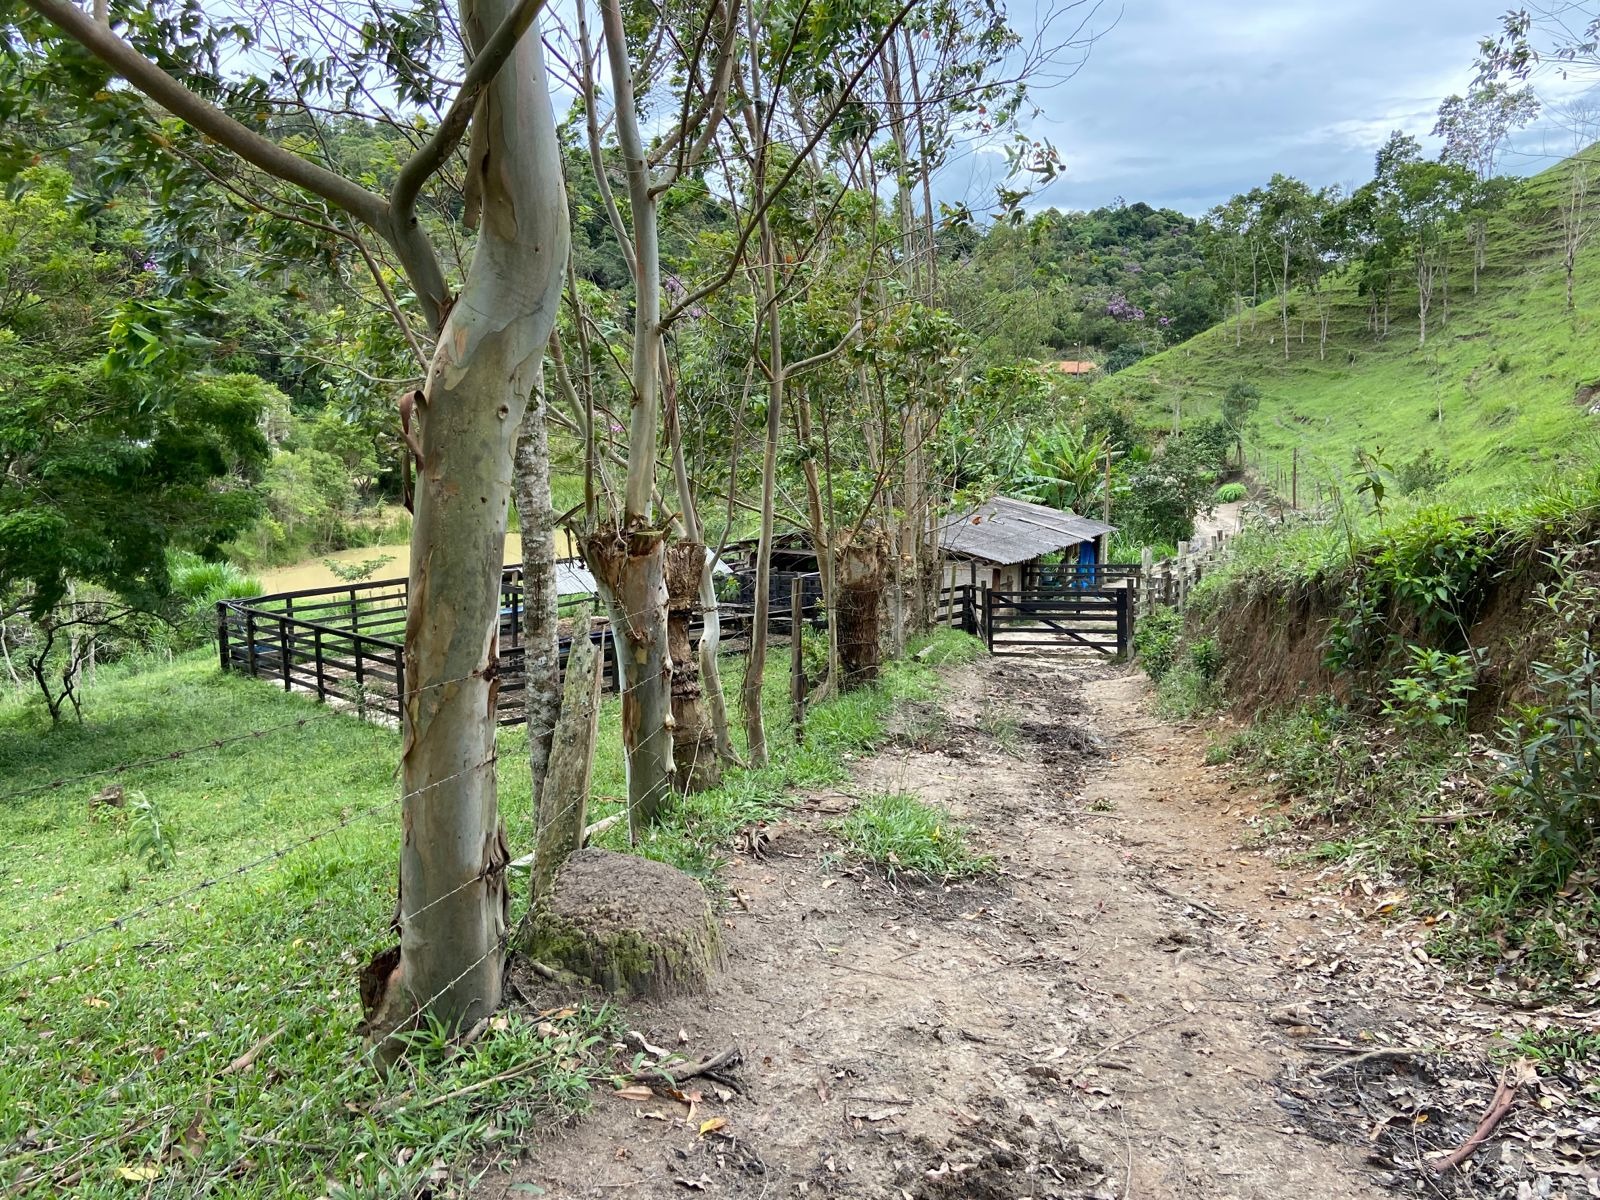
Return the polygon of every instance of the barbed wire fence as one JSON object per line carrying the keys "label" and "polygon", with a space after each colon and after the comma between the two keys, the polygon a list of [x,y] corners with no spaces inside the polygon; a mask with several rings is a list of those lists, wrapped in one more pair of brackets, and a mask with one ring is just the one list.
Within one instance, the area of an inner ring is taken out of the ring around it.
{"label": "barbed wire fence", "polygon": [[[242,861],[107,919],[76,930],[0,965],[0,981],[22,978],[45,962],[66,957],[109,935],[126,932],[201,896],[208,901],[230,885],[291,860],[298,851],[336,837],[363,822],[381,816],[398,818],[402,805],[477,772],[498,767],[500,754],[496,752],[425,786],[348,809],[336,819],[304,831]],[[159,1122],[162,1106],[156,1105],[141,1119],[103,1135],[75,1141],[62,1135],[52,1139],[49,1124],[0,1149],[0,1189],[12,1195],[46,1186],[55,1195],[81,1182],[85,1163],[95,1161],[101,1152],[139,1138]],[[307,1015],[296,1011],[238,1052],[239,1029],[202,1028],[109,1082],[79,1106],[80,1110],[104,1107],[144,1082],[172,1081],[198,1050],[208,1046],[225,1047],[232,1066],[270,1046]],[[167,765],[203,751],[214,751],[345,714],[334,710],[210,740],[180,750],[124,762],[6,793],[0,801],[29,797],[110,776],[127,776],[141,769]],[[522,921],[518,915],[488,949],[428,998],[413,998],[413,1011],[425,1012],[490,959],[505,952]],[[360,1051],[335,1077],[319,1082],[318,1094],[337,1107],[341,1088],[372,1072],[381,1040]],[[269,1012],[308,989],[306,970],[300,969],[278,989],[264,994],[249,993],[252,1011]],[[489,872],[480,868],[420,907],[404,911],[410,921],[486,882]],[[269,1132],[245,1135],[267,1146],[314,1103],[309,1097]],[[336,972],[360,965],[345,946],[328,969]],[[588,796],[574,797],[554,817],[560,819],[589,804]],[[48,920],[3,935],[12,942],[42,930]],[[44,985],[70,979],[72,972],[64,967]],[[435,682],[418,691],[464,682],[460,679]],[[554,732],[555,725],[529,731],[531,737]],[[640,680],[624,689],[623,695],[648,684]]]}
{"label": "barbed wire fence", "polygon": [[[385,815],[397,817],[405,803],[478,771],[497,769],[499,754],[491,755],[419,788],[347,809],[338,818],[299,832],[239,862],[112,917],[78,929],[0,965],[0,983],[94,944],[98,939],[125,932],[200,897],[208,903],[231,885],[291,861],[299,851],[341,836],[362,823]],[[171,1153],[173,1123],[182,1115],[174,1105],[155,1103],[138,1119],[105,1133],[72,1138],[64,1120],[49,1124],[0,1149],[0,1189],[17,1194],[46,1187],[52,1195],[72,1189],[106,1151],[153,1137],[160,1155]],[[299,1023],[314,1021],[317,1009],[301,1007],[264,1030],[245,1016],[231,1026],[226,1022],[198,1029],[104,1085],[79,1110],[109,1106],[144,1085],[156,1100],[164,1083],[174,1083],[196,1055],[214,1047],[204,1063],[207,1105],[215,1082],[240,1076]],[[323,712],[205,740],[183,748],[0,793],[0,803],[63,790],[103,778],[121,777],[245,745],[341,716],[357,719],[352,707],[330,705]],[[364,1078],[372,1080],[382,1042],[376,1041],[351,1056],[342,1071],[325,1080],[268,1129],[235,1131],[246,1144],[287,1151],[298,1148],[280,1140],[319,1102],[339,1109],[344,1089]],[[425,1012],[492,957],[506,953],[527,912],[507,923],[492,946],[429,997],[414,1000],[414,1012]],[[303,966],[274,991],[248,991],[249,1012],[270,1013],[314,989]],[[482,868],[404,917],[411,920],[487,881]],[[360,964],[349,945],[340,945],[334,960],[316,968],[335,974]],[[47,920],[0,935],[11,942],[39,932],[53,921]],[[407,690],[408,697],[467,681],[468,676]],[[555,814],[557,821],[590,802],[580,795]],[[315,901],[300,915],[294,929],[309,925],[321,902]],[[164,1182],[163,1195],[180,1186],[181,1172],[173,1172]],[[619,698],[654,681],[640,680],[607,697]],[[347,1037],[345,1027],[333,1022],[330,1036]],[[529,737],[556,732],[553,725],[528,732]],[[774,604],[774,616],[790,616]],[[276,940],[283,940],[289,931],[277,930]]]}

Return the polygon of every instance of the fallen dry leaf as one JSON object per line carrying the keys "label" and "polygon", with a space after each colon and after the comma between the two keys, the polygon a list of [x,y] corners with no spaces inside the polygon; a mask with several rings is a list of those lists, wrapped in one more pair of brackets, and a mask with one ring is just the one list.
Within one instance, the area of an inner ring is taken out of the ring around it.
{"label": "fallen dry leaf", "polygon": [[116,1169],[117,1176],[122,1179],[135,1182],[148,1182],[157,1179],[161,1173],[159,1165],[152,1163],[133,1166],[123,1165]]}
{"label": "fallen dry leaf", "polygon": [[703,1137],[726,1127],[728,1123],[727,1118],[722,1116],[716,1116],[703,1121],[699,1127],[699,1136]]}
{"label": "fallen dry leaf", "polygon": [[674,1180],[679,1185],[691,1190],[704,1191],[708,1189],[711,1183],[711,1178],[704,1174],[697,1179],[690,1179],[686,1177],[679,1177]]}
{"label": "fallen dry leaf", "polygon": [[613,1093],[619,1098],[634,1101],[640,1101],[652,1099],[655,1094],[651,1088],[645,1085],[635,1084],[618,1089]]}

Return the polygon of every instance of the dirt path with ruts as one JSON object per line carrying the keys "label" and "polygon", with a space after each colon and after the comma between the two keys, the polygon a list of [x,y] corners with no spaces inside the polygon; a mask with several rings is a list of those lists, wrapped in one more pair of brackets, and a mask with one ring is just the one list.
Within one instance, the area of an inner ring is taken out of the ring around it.
{"label": "dirt path with ruts", "polygon": [[[1203,761],[1204,737],[1152,717],[1140,675],[1063,660],[984,660],[952,672],[943,701],[905,714],[896,744],[858,764],[853,787],[808,798],[726,873],[733,895],[723,914],[729,963],[709,997],[627,1010],[647,1042],[697,1055],[737,1044],[745,1057],[730,1086],[707,1079],[684,1085],[694,1104],[603,1095],[583,1122],[535,1143],[516,1173],[484,1179],[481,1195],[636,1196],[1050,1197],[1347,1198],[1381,1195],[1385,1162],[1358,1102],[1347,1130],[1316,1111],[1331,1057],[1310,1044],[1364,1039],[1393,1026],[1394,987],[1349,968],[1350,945],[1371,940],[1353,914],[1240,845],[1247,800]],[[954,886],[911,886],[850,863],[830,827],[858,796],[907,790],[948,807],[1001,866],[998,875]],[[1461,1097],[1466,1130],[1475,1122],[1477,1095]]]}

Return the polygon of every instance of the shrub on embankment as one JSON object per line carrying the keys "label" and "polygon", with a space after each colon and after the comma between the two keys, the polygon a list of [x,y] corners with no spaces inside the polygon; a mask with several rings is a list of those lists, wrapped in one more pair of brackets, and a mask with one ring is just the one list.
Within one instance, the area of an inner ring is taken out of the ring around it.
{"label": "shrub on embankment", "polygon": [[1471,507],[1423,503],[1352,517],[1257,527],[1237,540],[1231,559],[1196,586],[1185,618],[1186,639],[1214,638],[1221,657],[1222,692],[1229,704],[1246,713],[1279,711],[1314,696],[1331,695],[1358,709],[1381,710],[1390,682],[1405,669],[1412,650],[1419,647],[1468,658],[1475,674],[1465,723],[1474,731],[1486,731],[1532,695],[1532,664],[1546,648],[1554,627],[1536,602],[1540,590],[1555,580],[1554,555],[1600,539],[1600,471],[1540,491]]}
{"label": "shrub on embankment", "polygon": [[[1349,518],[1258,529],[1238,541],[1232,559],[1194,589],[1179,641],[1155,646],[1161,699],[1168,709],[1226,704],[1250,724],[1215,755],[1238,762],[1277,793],[1314,858],[1338,861],[1367,882],[1404,887],[1402,908],[1430,918],[1435,952],[1532,986],[1587,977],[1600,929],[1600,905],[1585,866],[1600,845],[1600,471],[1533,493],[1471,507],[1422,504]],[[1210,666],[1215,684],[1208,692],[1194,687],[1195,664]]]}

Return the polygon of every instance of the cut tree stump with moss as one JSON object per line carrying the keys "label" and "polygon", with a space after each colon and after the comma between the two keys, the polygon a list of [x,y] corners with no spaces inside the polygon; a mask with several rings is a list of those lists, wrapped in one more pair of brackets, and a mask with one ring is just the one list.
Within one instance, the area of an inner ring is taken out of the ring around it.
{"label": "cut tree stump with moss", "polygon": [[586,847],[571,856],[559,871],[553,886],[534,915],[530,950],[534,959],[589,980],[605,990],[621,996],[659,998],[704,992],[722,957],[716,922],[704,890],[697,880],[665,864],[631,855]]}

